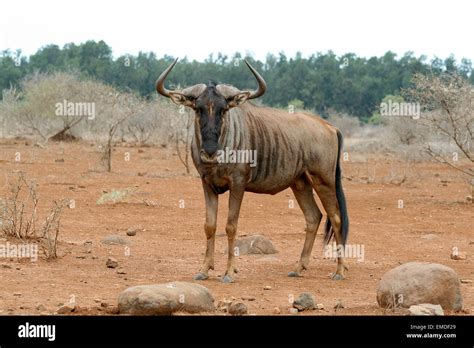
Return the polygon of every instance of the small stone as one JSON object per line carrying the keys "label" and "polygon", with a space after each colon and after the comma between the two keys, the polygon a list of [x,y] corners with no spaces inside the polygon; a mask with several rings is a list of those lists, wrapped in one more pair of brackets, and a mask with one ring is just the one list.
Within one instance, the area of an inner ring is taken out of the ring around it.
{"label": "small stone", "polygon": [[229,314],[237,316],[244,315],[248,313],[248,309],[246,305],[244,303],[240,302],[236,303],[233,303],[229,306],[228,311]]}
{"label": "small stone", "polygon": [[116,306],[108,306],[110,307],[106,307],[106,313],[109,314],[119,314],[119,308]]}
{"label": "small stone", "polygon": [[320,303],[318,304],[316,304],[316,309],[320,310],[324,310],[325,306],[324,308],[324,304]]}
{"label": "small stone", "polygon": [[19,296],[17,297],[22,296],[22,293],[20,292],[16,292],[12,294],[15,296]]}
{"label": "small stone", "polygon": [[409,309],[410,315],[425,316],[433,316],[431,315],[439,316],[443,316],[444,312],[441,306],[440,305],[426,304],[421,304],[417,305],[413,305],[409,307]]}
{"label": "small stone", "polygon": [[69,304],[65,304],[57,309],[56,312],[58,314],[65,314],[72,313],[75,309],[75,305]]}
{"label": "small stone", "polygon": [[118,262],[115,258],[111,257],[109,257],[106,262],[106,266],[109,268],[114,268],[118,267]]}
{"label": "small stone", "polygon": [[103,302],[102,301],[100,298],[96,298],[95,300],[94,298],[94,302],[99,303]]}
{"label": "small stone", "polygon": [[273,288],[271,286],[267,285],[266,287],[265,285],[263,289],[266,290],[270,290]]}
{"label": "small stone", "polygon": [[465,260],[467,257],[466,253],[464,252],[453,251],[451,255],[451,259],[454,260]]}
{"label": "small stone", "polygon": [[116,273],[121,275],[125,275],[126,273],[127,272],[123,269],[121,268],[117,270]]}
{"label": "small stone", "polygon": [[293,307],[299,310],[300,311],[311,310],[315,308],[315,303],[314,299],[312,295],[308,293],[302,293],[299,297],[298,299],[294,300],[293,305]]}
{"label": "small stone", "polygon": [[9,269],[13,268],[9,265],[7,264],[6,264],[2,264],[2,268]]}
{"label": "small stone", "polygon": [[289,308],[289,314],[296,315],[297,315],[299,311],[297,310],[299,309],[293,308]]}
{"label": "small stone", "polygon": [[107,302],[102,301],[100,304],[101,307],[105,308],[109,306]]}
{"label": "small stone", "polygon": [[471,284],[473,281],[469,279],[461,279],[460,282],[464,284]]}
{"label": "small stone", "polygon": [[46,311],[46,307],[42,304],[40,304],[36,306],[36,309],[40,311]]}
{"label": "small stone", "polygon": [[239,255],[256,254],[273,254],[278,253],[276,249],[273,245],[270,239],[260,235],[256,235],[248,236],[241,235],[240,238],[235,241],[234,249],[238,250]]}
{"label": "small stone", "polygon": [[473,201],[473,197],[471,195],[467,195],[469,196],[466,196],[466,201],[470,203],[474,202]]}
{"label": "small stone", "polygon": [[275,307],[273,310],[273,314],[281,314],[281,311],[279,307]]}
{"label": "small stone", "polygon": [[116,235],[111,235],[106,237],[101,241],[103,244],[112,245],[126,245],[130,244],[130,242],[120,236]]}
{"label": "small stone", "polygon": [[242,296],[241,298],[242,300],[251,301],[255,301],[256,299],[255,297],[251,296]]}
{"label": "small stone", "polygon": [[345,307],[341,301],[339,301],[335,304],[334,308],[335,310],[340,309],[346,308]]}
{"label": "small stone", "polygon": [[135,236],[137,234],[138,230],[139,229],[129,228],[126,233],[127,236]]}

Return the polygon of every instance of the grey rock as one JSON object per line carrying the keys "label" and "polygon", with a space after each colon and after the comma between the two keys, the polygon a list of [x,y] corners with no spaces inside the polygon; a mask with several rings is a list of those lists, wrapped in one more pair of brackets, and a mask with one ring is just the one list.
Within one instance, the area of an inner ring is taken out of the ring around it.
{"label": "grey rock", "polygon": [[294,308],[298,309],[298,311],[302,311],[315,309],[316,308],[314,298],[311,294],[307,293],[301,293],[298,299],[294,300],[293,305]]}
{"label": "grey rock", "polygon": [[215,310],[214,303],[214,298],[207,288],[201,285],[187,282],[173,282],[160,284],[134,286],[127,289],[120,294],[118,300],[118,309],[121,314],[142,315],[169,315],[179,311],[191,313],[212,312]]}
{"label": "grey rock", "polygon": [[56,311],[58,314],[67,314],[72,313],[75,309],[75,305],[71,304],[65,304],[58,308]]}
{"label": "grey rock", "polygon": [[129,241],[122,237],[118,235],[111,235],[107,236],[101,241],[103,244],[110,245],[129,245],[130,243]]}
{"label": "grey rock", "polygon": [[421,304],[417,305],[413,305],[409,307],[409,309],[410,315],[423,316],[433,316],[431,315],[439,316],[443,316],[444,312],[441,306],[440,305],[426,304]]}
{"label": "grey rock", "polygon": [[129,228],[126,233],[127,236],[135,236],[137,234],[138,230],[138,229],[133,228]]}
{"label": "grey rock", "polygon": [[390,308],[399,307],[408,308],[413,305],[428,303],[441,305],[444,310],[451,310],[458,311],[462,309],[462,297],[460,289],[460,281],[458,276],[454,270],[441,264],[424,262],[410,262],[401,265],[385,273],[381,278],[377,292],[377,301],[380,307],[385,308]]}
{"label": "grey rock", "polygon": [[106,262],[106,266],[109,268],[114,268],[118,267],[118,262],[115,258],[111,257],[109,257]]}
{"label": "grey rock", "polygon": [[229,306],[228,311],[229,314],[237,316],[242,315],[244,315],[248,313],[248,309],[246,305],[244,303],[238,302],[234,302]]}
{"label": "grey rock", "polygon": [[277,251],[270,240],[264,236],[258,235],[252,235],[254,236],[249,236],[237,239],[234,246],[234,250],[238,255],[257,254],[273,254],[277,253]]}
{"label": "grey rock", "polygon": [[241,297],[242,300],[249,301],[254,301],[257,299],[253,296],[247,295],[245,295]]}

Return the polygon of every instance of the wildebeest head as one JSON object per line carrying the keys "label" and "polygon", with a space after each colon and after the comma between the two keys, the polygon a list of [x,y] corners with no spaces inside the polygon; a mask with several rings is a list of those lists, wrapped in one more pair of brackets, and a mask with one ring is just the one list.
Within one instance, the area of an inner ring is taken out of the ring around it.
{"label": "wildebeest head", "polygon": [[200,145],[200,154],[201,160],[205,163],[216,163],[216,152],[218,149],[218,143],[224,123],[224,118],[230,109],[244,103],[245,101],[259,97],[265,93],[266,89],[266,84],[264,80],[256,70],[245,60],[245,62],[255,77],[258,83],[258,88],[254,91],[242,91],[232,86],[212,83],[207,84],[198,84],[184,89],[180,91],[173,91],[167,90],[164,86],[165,79],[176,64],[178,59],[176,59],[160,76],[156,83],[156,88],[157,92],[166,97],[170,98],[174,103],[192,108],[195,112],[196,118],[196,125],[199,127],[201,140]]}

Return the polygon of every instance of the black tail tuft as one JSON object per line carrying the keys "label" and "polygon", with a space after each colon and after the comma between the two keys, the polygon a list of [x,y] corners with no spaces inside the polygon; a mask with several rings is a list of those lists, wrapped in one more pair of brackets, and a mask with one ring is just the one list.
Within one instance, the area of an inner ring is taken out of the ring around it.
{"label": "black tail tuft", "polygon": [[[343,138],[341,132],[337,129],[338,145],[338,152],[336,170],[336,195],[338,202],[340,212],[341,220],[341,227],[342,239],[343,245],[345,245],[348,237],[349,229],[349,218],[348,218],[346,202],[342,186],[342,177],[340,165],[340,155],[342,151],[343,143]],[[325,244],[329,243],[334,233],[329,218],[327,218],[325,228],[325,234],[324,238]]]}

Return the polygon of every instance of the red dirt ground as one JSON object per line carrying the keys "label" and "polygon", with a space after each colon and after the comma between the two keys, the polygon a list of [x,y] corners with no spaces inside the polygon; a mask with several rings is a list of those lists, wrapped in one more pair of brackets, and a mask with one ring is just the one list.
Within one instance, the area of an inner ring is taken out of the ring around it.
{"label": "red dirt ground", "polygon": [[[200,180],[194,171],[192,175],[184,175],[184,168],[173,151],[148,147],[114,147],[112,174],[99,170],[99,154],[96,147],[85,143],[63,144],[48,144],[46,149],[27,145],[22,141],[5,141],[0,145],[1,195],[8,191],[7,181],[15,178],[15,171],[23,171],[28,179],[37,179],[40,198],[40,219],[44,218],[53,201],[65,198],[75,199],[75,208],[63,212],[58,259],[50,262],[41,257],[36,263],[26,259],[0,259],[0,314],[54,314],[59,305],[68,302],[73,294],[81,314],[105,314],[96,298],[115,306],[119,292],[130,286],[179,280],[190,281],[200,267],[205,249],[204,222],[204,202]],[[337,282],[330,279],[329,274],[335,271],[335,260],[323,259],[321,227],[318,234],[310,267],[303,278],[287,278],[298,259],[304,242],[304,219],[299,207],[289,208],[289,200],[294,198],[290,189],[273,196],[247,193],[244,199],[239,226],[239,235],[261,234],[271,238],[279,253],[267,256],[241,256],[238,260],[239,273],[234,284],[222,284],[217,276],[225,270],[227,241],[224,230],[227,208],[227,194],[221,196],[216,247],[216,269],[203,284],[213,293],[216,301],[231,297],[254,296],[255,301],[245,301],[251,313],[259,315],[272,314],[275,307],[279,307],[282,314],[288,313],[290,295],[296,297],[302,292],[311,292],[326,309],[307,312],[313,315],[353,314],[357,315],[392,314],[392,311],[379,309],[376,302],[376,290],[380,278],[388,270],[408,261],[426,261],[442,263],[457,271],[461,279],[474,280],[474,252],[473,205],[465,202],[469,187],[454,170],[436,163],[414,163],[409,169],[407,179],[400,185],[388,183],[391,172],[403,170],[404,162],[395,158],[381,156],[369,159],[369,167],[376,170],[375,183],[367,183],[373,179],[362,154],[358,154],[364,161],[343,163],[344,183],[351,223],[349,243],[364,245],[365,260],[348,259],[349,272],[346,280]],[[104,190],[135,188],[135,194],[123,203],[96,205]],[[99,242],[109,234],[118,234],[131,241],[130,255],[126,256],[125,247],[104,245]],[[474,283],[462,284],[465,313],[472,313],[474,305]],[[109,255],[118,259],[119,267],[127,274],[120,274],[104,265]],[[468,254],[466,260],[450,260],[453,246]],[[141,228],[136,236],[128,237],[125,233],[128,228]],[[346,307],[335,312],[333,306],[340,300]],[[15,152],[21,153],[21,161],[15,162]],[[400,198],[404,204],[404,209],[397,208]],[[42,303],[47,309],[36,309]],[[90,246],[83,245],[87,241],[93,241]],[[126,151],[131,160],[125,161]],[[142,200],[153,203],[147,206]],[[4,237],[0,243],[8,242]]]}

